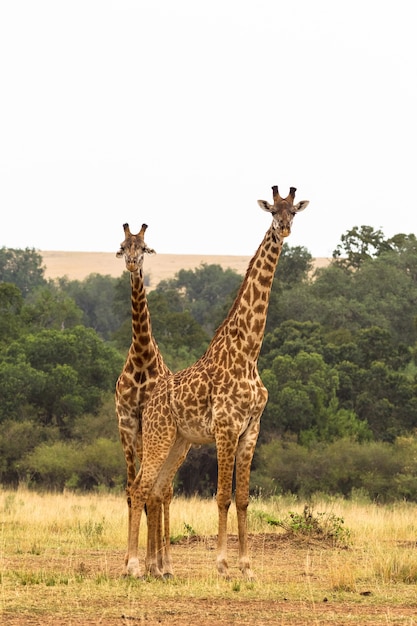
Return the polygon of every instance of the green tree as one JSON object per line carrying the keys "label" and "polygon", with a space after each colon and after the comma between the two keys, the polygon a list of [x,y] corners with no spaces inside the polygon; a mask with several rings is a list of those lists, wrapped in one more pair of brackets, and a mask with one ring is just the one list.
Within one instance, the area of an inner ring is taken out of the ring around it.
{"label": "green tree", "polygon": [[284,243],[277,268],[275,279],[281,284],[291,289],[295,284],[307,281],[313,269],[313,258],[311,254],[305,247],[299,246],[291,247],[286,243]]}
{"label": "green tree", "polygon": [[321,355],[299,351],[294,357],[288,355],[275,357],[270,368],[261,372],[262,379],[269,392],[269,400],[262,419],[261,442],[266,440],[273,435],[296,435],[298,440],[306,443],[312,440],[330,440],[340,437],[348,437],[362,441],[370,437],[370,432],[364,420],[359,421],[353,410],[348,410],[339,406],[337,395],[339,379],[336,369],[327,365]]}
{"label": "green tree", "polygon": [[337,246],[332,255],[334,259],[338,259],[339,264],[348,269],[358,269],[365,261],[377,256],[383,252],[391,249],[390,244],[385,240],[383,232],[379,229],[375,230],[372,226],[362,225],[361,227],[355,226],[350,230],[341,236],[341,243]]}
{"label": "green tree", "polygon": [[22,330],[22,324],[20,318],[21,311],[23,304],[23,298],[21,292],[18,287],[10,283],[4,282],[0,282],[0,346],[8,343],[19,335]]}
{"label": "green tree", "polygon": [[[118,289],[122,289],[120,280],[107,275],[95,274],[91,274],[82,281],[75,280],[70,282],[65,278],[59,280],[60,291],[70,295],[76,304],[83,313],[82,323],[87,327],[92,328],[104,339],[109,339],[121,324],[114,314],[115,308],[115,299]],[[125,272],[123,278],[123,287],[129,286],[124,292],[124,302],[126,306],[123,310],[126,317],[130,318],[131,314],[130,297],[130,280],[128,276],[128,272]]]}
{"label": "green tree", "polygon": [[[293,319],[310,319],[307,285],[313,267],[311,254],[304,247],[297,247],[291,248],[285,243],[283,247],[271,290],[265,333],[271,332],[277,326],[286,320]],[[302,317],[302,311],[306,312],[305,317]]]}
{"label": "green tree", "polygon": [[283,356],[287,355],[294,356],[301,351],[307,352],[322,353],[324,349],[324,340],[322,327],[316,322],[309,321],[301,322],[290,319],[282,323],[271,332],[267,333],[264,338],[259,365],[260,370],[270,367],[274,358],[279,355]]}
{"label": "green tree", "polygon": [[44,331],[31,335],[26,335],[18,342],[13,343],[2,353],[3,361],[0,361],[0,380],[3,384],[3,394],[4,400],[0,405],[0,413],[5,417],[14,415],[18,418],[24,418],[28,412],[21,409],[29,404],[33,412],[44,425],[58,425],[64,438],[70,436],[72,421],[83,412],[97,413],[103,392],[113,390],[115,382],[123,364],[123,360],[119,353],[104,343],[93,330],[80,326],[63,331]]}
{"label": "green tree", "polygon": [[44,268],[42,265],[42,256],[33,249],[26,248],[25,250],[2,247],[0,250],[0,282],[14,283],[19,289],[24,297],[37,287],[46,285],[46,280],[44,277]]}
{"label": "green tree", "polygon": [[[12,419],[8,419],[0,423],[0,484],[7,485],[17,488],[19,483],[28,481],[29,477],[27,473],[27,469],[24,464],[24,459],[39,445],[46,440],[46,436],[45,429],[39,423],[32,419],[27,419],[20,421],[16,421]],[[50,430],[48,434],[51,441],[56,434]]]}
{"label": "green tree", "polygon": [[174,279],[159,282],[156,291],[168,293],[175,291],[180,295],[180,300],[175,300],[175,306],[181,305],[183,313],[188,311],[210,337],[224,318],[243,279],[231,268],[224,270],[219,264],[203,264],[194,270],[180,270]]}
{"label": "green tree", "polygon": [[70,296],[50,283],[47,287],[38,288],[27,297],[21,313],[23,322],[26,329],[32,332],[44,329],[57,329],[70,328],[80,324],[83,317],[83,313]]}

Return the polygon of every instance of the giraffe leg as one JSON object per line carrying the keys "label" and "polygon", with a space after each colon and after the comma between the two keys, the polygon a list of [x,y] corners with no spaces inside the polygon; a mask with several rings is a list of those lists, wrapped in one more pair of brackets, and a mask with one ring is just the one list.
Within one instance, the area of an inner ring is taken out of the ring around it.
{"label": "giraffe leg", "polygon": [[250,425],[245,433],[239,441],[236,457],[236,505],[238,525],[239,551],[239,567],[244,577],[248,580],[254,580],[255,577],[251,569],[248,553],[248,539],[247,516],[247,510],[249,502],[249,490],[250,472],[251,464],[258,436],[259,428],[255,422],[253,426]]}
{"label": "giraffe leg", "polygon": [[218,508],[218,538],[216,563],[218,572],[221,576],[227,579],[229,578],[229,574],[227,558],[227,519],[232,497],[232,485],[233,473],[237,443],[237,435],[233,443],[228,437],[221,438],[221,436],[216,438],[218,465],[217,504]]}
{"label": "giraffe leg", "polygon": [[171,482],[168,486],[164,500],[164,506],[163,510],[164,514],[164,531],[163,535],[164,537],[162,559],[162,566],[164,579],[173,577],[173,569],[170,551],[170,507],[173,495],[173,487]]}
{"label": "giraffe leg", "polygon": [[183,438],[178,436],[173,445],[165,462],[160,472],[155,489],[163,494],[164,510],[164,538],[162,566],[164,578],[169,578],[173,576],[173,569],[170,548],[170,505],[173,495],[173,487],[172,485],[175,474],[180,466],[184,461],[191,445]]}
{"label": "giraffe leg", "polygon": [[[128,537],[127,544],[129,547],[131,527],[131,517],[132,511],[131,506],[130,487],[135,481],[137,469],[136,465],[137,461],[136,451],[138,438],[138,430],[135,421],[125,417],[119,417],[119,433],[125,457],[127,476],[127,480],[126,493],[128,509]],[[125,557],[125,563],[126,565],[129,557],[128,548]]]}
{"label": "giraffe leg", "polygon": [[128,550],[129,556],[127,566],[127,574],[138,578],[142,576],[138,555],[138,544],[141,518],[145,505],[151,503],[148,513],[148,534],[150,538],[147,545],[151,547],[151,551],[147,556],[149,568],[157,575],[161,575],[157,562],[156,546],[158,542],[156,536],[160,529],[160,515],[162,499],[161,491],[155,487],[161,469],[175,440],[176,432],[175,424],[171,423],[171,430],[167,429],[166,436],[161,438],[158,430],[149,427],[147,434],[147,439],[143,438],[143,456],[140,470],[130,490],[132,509],[131,525]]}
{"label": "giraffe leg", "polygon": [[147,546],[148,548],[145,562],[148,574],[156,578],[163,578],[162,567],[162,503],[160,498],[156,497],[154,493],[152,493],[147,503],[148,541]]}

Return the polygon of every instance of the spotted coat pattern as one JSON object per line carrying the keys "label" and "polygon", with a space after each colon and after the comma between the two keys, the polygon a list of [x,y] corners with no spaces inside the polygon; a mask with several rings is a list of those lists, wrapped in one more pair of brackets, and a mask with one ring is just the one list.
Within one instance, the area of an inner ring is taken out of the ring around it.
{"label": "spotted coat pattern", "polygon": [[[143,412],[143,458],[140,473],[131,487],[132,509],[132,524],[127,573],[139,577],[142,571],[138,560],[137,543],[142,511],[152,489],[155,497],[162,497],[164,484],[171,479],[176,468],[175,460],[188,443],[202,444],[216,442],[218,466],[218,484],[217,489],[218,525],[217,570],[223,576],[228,577],[227,548],[227,518],[232,496],[232,481],[234,467],[236,472],[236,501],[239,541],[239,566],[245,578],[252,580],[253,576],[248,555],[247,536],[247,510],[249,499],[250,468],[259,432],[261,415],[266,404],[268,395],[258,373],[257,362],[263,339],[271,287],[284,239],[290,232],[294,215],[305,208],[309,202],[303,201],[294,206],[295,188],[291,188],[288,198],[282,199],[275,185],[273,191],[274,205],[259,200],[260,207],[272,214],[272,223],[249,265],[241,287],[226,319],[217,330],[205,354],[194,364],[186,369],[159,380]],[[148,526],[155,522],[148,517]]]}
{"label": "spotted coat pattern", "polygon": [[[131,290],[132,340],[123,369],[116,383],[115,400],[119,433],[125,457],[127,473],[127,488],[129,513],[128,538],[129,543],[131,523],[131,501],[129,493],[142,461],[142,412],[158,379],[166,377],[171,373],[164,360],[153,335],[143,276],[143,261],[145,253],[152,254],[153,250],[147,247],[144,241],[144,233],[147,227],[145,224],[138,235],[131,235],[128,224],[124,224],[125,238],[116,256],[124,256],[127,269],[130,273]],[[173,574],[169,546],[169,509],[172,496],[172,480],[163,486],[163,496],[154,501],[151,497],[147,505],[148,512],[155,521],[152,533],[148,532],[147,554],[146,561],[151,574],[169,576]],[[185,456],[177,459],[178,467],[182,462]],[[162,502],[163,512],[164,531],[162,531]],[[151,571],[155,564],[155,571]]]}

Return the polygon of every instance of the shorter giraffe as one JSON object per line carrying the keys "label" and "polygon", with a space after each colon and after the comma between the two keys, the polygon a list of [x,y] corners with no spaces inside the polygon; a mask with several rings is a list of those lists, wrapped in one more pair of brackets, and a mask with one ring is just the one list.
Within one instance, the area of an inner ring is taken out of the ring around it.
{"label": "shorter giraffe", "polygon": [[[128,504],[129,510],[128,539],[131,531],[131,505],[129,490],[137,475],[137,463],[142,461],[142,435],[141,420],[143,410],[157,380],[170,374],[153,336],[143,276],[143,262],[145,254],[153,254],[155,251],[147,246],[143,238],[148,225],[144,224],[137,235],[132,234],[128,224],[123,224],[125,237],[116,256],[125,258],[126,269],[130,272],[132,320],[132,340],[123,369],[116,383],[115,401],[120,436],[126,460]],[[151,498],[147,506],[148,513],[155,524],[152,534],[148,532],[147,561],[151,575],[172,576],[172,569],[169,546],[169,510],[172,497],[172,481],[164,486],[163,509],[165,543],[162,531],[162,507],[160,502],[154,503]],[[152,563],[157,563],[157,567],[152,571]],[[182,462],[184,458],[179,458],[178,463]]]}
{"label": "shorter giraffe", "polygon": [[[158,380],[142,415],[143,455],[140,472],[131,486],[132,518],[127,573],[137,577],[141,576],[138,554],[138,541],[140,522],[143,509],[150,497],[163,499],[163,486],[172,479],[177,467],[177,460],[190,443],[195,444],[216,443],[218,466],[217,502],[218,506],[218,537],[217,570],[223,576],[228,577],[227,550],[227,519],[232,497],[233,470],[236,469],[236,502],[239,542],[239,566],[246,579],[253,579],[248,555],[247,534],[247,509],[249,501],[250,468],[259,432],[261,415],[266,404],[268,395],[258,373],[257,362],[263,339],[270,294],[275,271],[285,238],[290,234],[294,215],[309,205],[307,200],[294,205],[295,187],[285,199],[279,195],[278,186],[273,186],[273,205],[259,200],[260,207],[272,214],[272,223],[257,251],[251,260],[244,280],[226,319],[217,330],[206,352],[195,364],[181,371]],[[148,515],[149,534],[154,532],[157,519]]]}

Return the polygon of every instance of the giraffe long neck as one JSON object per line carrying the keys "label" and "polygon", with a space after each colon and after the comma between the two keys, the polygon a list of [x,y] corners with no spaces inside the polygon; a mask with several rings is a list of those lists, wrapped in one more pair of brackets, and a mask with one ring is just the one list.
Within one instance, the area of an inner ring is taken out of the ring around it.
{"label": "giraffe long neck", "polygon": [[245,278],[226,319],[216,332],[211,344],[213,347],[227,337],[233,338],[234,343],[240,345],[240,350],[250,360],[256,361],[259,355],[264,335],[270,295],[276,268],[282,249],[284,239],[276,229],[271,225],[258,249],[249,263]]}
{"label": "giraffe long neck", "polygon": [[152,330],[142,271],[131,272],[131,298],[132,320],[132,344],[131,346],[135,353],[136,357],[148,359],[150,350],[154,352],[158,349],[152,334]]}

